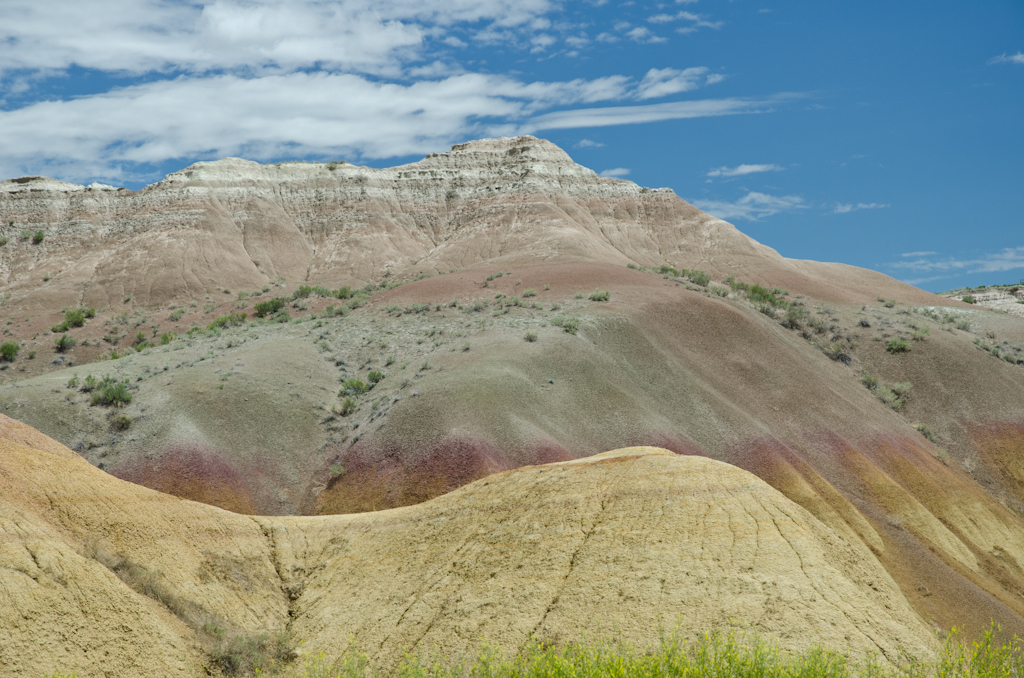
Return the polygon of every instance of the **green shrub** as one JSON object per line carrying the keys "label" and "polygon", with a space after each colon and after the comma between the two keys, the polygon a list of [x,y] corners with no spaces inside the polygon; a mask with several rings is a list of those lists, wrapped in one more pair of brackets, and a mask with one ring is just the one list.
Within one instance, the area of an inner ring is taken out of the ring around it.
{"label": "green shrub", "polygon": [[609,301],[610,297],[610,291],[604,291],[596,290],[590,295],[589,299],[592,301]]}
{"label": "green shrub", "polygon": [[571,334],[576,335],[578,330],[579,322],[578,318],[571,318],[563,320],[565,321],[562,324],[563,331]]}
{"label": "green shrub", "polygon": [[377,370],[368,372],[367,379],[371,387],[376,384],[384,378],[384,372]]}
{"label": "green shrub", "polygon": [[535,289],[530,288],[525,290],[522,294],[523,298],[528,298],[537,296],[537,293]]}
{"label": "green shrub", "polygon": [[118,431],[122,431],[126,430],[131,426],[132,420],[128,415],[121,414],[114,417],[110,420],[111,428]]}
{"label": "green shrub", "polygon": [[175,310],[167,316],[167,321],[175,322],[179,320],[183,316],[185,312],[185,308],[180,308]]}
{"label": "green shrub", "polygon": [[896,304],[895,300],[889,300],[884,303],[885,308],[893,308],[897,305]]}
{"label": "green shrub", "polygon": [[32,234],[32,242],[37,245],[44,241],[45,236],[45,232],[43,230],[39,230]]}
{"label": "green shrub", "polygon": [[0,237],[0,247],[4,246],[9,242],[9,238],[5,237]]}
{"label": "green shrub", "polygon": [[705,271],[688,271],[687,276],[692,283],[705,287],[710,283],[710,277]]}
{"label": "green shrub", "polygon": [[[106,406],[124,406],[128,404],[132,401],[132,396],[128,390],[128,385],[127,381],[118,381],[107,374],[100,383],[94,382],[95,386],[92,397],[92,404]],[[91,378],[91,374],[87,379]]]}
{"label": "green shrub", "polygon": [[894,354],[905,352],[909,352],[911,349],[910,343],[905,339],[899,337],[895,337],[890,339],[886,346],[886,349],[889,353]]}
{"label": "green shrub", "polygon": [[975,304],[976,302],[975,298],[971,295],[965,295],[960,299],[964,302],[970,304]]}
{"label": "green shrub", "polygon": [[0,360],[7,362],[13,362],[20,350],[20,346],[17,342],[11,341],[7,341],[0,345]]}
{"label": "green shrub", "polygon": [[933,434],[927,426],[923,424],[918,424],[915,428],[927,439],[935,444],[935,438]]}
{"label": "green shrub", "polygon": [[232,326],[235,326],[244,324],[247,316],[247,313],[231,313],[217,318],[210,323],[208,327],[210,329],[225,329]]}
{"label": "green shrub", "polygon": [[270,314],[274,314],[283,308],[288,301],[289,300],[281,297],[277,297],[265,301],[257,302],[254,307],[254,312],[256,316],[262,318]]}
{"label": "green shrub", "polygon": [[270,318],[273,322],[280,323],[285,323],[290,322],[291,318],[290,314],[287,309],[282,309],[273,314],[274,315]]}
{"label": "green shrub", "polygon": [[537,333],[533,332],[527,332],[524,337],[525,341],[530,342],[536,342],[538,338]]}
{"label": "green shrub", "polygon": [[160,345],[167,345],[171,343],[178,336],[172,332],[166,332],[161,335],[160,340]]}
{"label": "green shrub", "polygon": [[955,323],[957,328],[963,331],[971,331],[971,325],[970,321],[966,320],[962,320]]}
{"label": "green shrub", "polygon": [[357,396],[367,392],[372,386],[369,386],[360,380],[354,379],[348,379],[342,383],[342,387],[339,393],[339,397],[348,396]]}
{"label": "green shrub", "polygon": [[307,285],[300,285],[299,288],[294,291],[291,298],[294,300],[307,297],[314,293],[314,287]]}
{"label": "green shrub", "polygon": [[341,416],[347,416],[353,412],[356,408],[356,401],[350,397],[346,397],[342,402],[340,409]]}
{"label": "green shrub", "polygon": [[226,676],[257,676],[266,675],[290,661],[294,658],[296,645],[285,631],[272,634],[243,635],[238,634],[228,637],[210,655],[216,667]]}
{"label": "green shrub", "polygon": [[55,340],[55,347],[58,352],[62,353],[74,347],[76,343],[75,339],[64,333]]}

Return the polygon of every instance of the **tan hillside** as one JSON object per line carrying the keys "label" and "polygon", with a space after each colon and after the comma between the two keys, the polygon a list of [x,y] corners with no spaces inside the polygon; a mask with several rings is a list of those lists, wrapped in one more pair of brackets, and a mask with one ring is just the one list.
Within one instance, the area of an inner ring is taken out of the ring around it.
{"label": "tan hillside", "polygon": [[[575,462],[523,468],[493,476],[418,506],[359,515],[298,518],[252,518],[164,495],[112,478],[33,430],[0,415],[0,624],[7,638],[0,646],[0,674],[18,678],[72,670],[82,677],[145,675],[194,676],[204,659],[196,619],[215,619],[222,627],[250,633],[287,627],[309,653],[340,654],[350,638],[386,666],[419,649],[459,652],[486,639],[512,650],[532,635],[553,640],[575,640],[583,630],[599,635],[616,631],[638,643],[656,642],[659,627],[678,622],[691,634],[744,621],[792,649],[816,643],[897,657],[901,651],[928,658],[933,650],[932,633],[867,547],[835,532],[761,480],[728,464],[651,448],[626,449]],[[164,604],[136,591],[138,575],[125,574],[125,562],[152,574]]]}
{"label": "tan hillside", "polygon": [[[65,444],[89,463],[123,480],[246,515],[323,515],[324,525],[364,523],[330,514],[418,510],[440,505],[497,474],[529,466],[587,458],[611,449],[650,445],[728,463],[752,473],[810,514],[863,558],[875,558],[923,624],[939,631],[958,625],[973,633],[994,621],[1024,637],[1024,322],[1018,317],[930,294],[873,272],[841,265],[788,260],[665,191],[599,177],[546,141],[525,137],[472,142],[404,167],[379,170],[335,164],[260,165],[239,160],[201,163],[136,193],[26,178],[0,183],[0,201],[12,239],[0,252],[8,311],[3,340],[17,340],[22,352],[0,366],[0,411]],[[65,318],[61,305],[94,304],[97,314],[66,333],[78,343],[58,354],[51,326]],[[95,383],[108,374],[132,400],[120,407],[97,404]],[[254,320],[256,305],[277,297],[287,313]],[[39,225],[47,236],[36,246],[16,235]],[[301,287],[357,286],[355,297]],[[287,518],[259,518],[259,525],[292,525]],[[390,609],[382,598],[366,609]]]}
{"label": "tan hillside", "polygon": [[[908,302],[929,296],[882,275],[848,266],[789,260],[680,199],[670,189],[646,189],[627,181],[605,178],[577,164],[552,143],[530,136],[474,141],[408,165],[379,170],[342,163],[286,163],[263,165],[235,158],[198,163],[140,191],[80,186],[34,176],[0,182],[0,235],[12,239],[0,252],[0,287],[12,294],[13,315],[47,313],[64,306],[131,308],[160,306],[254,288],[282,277],[291,283],[360,286],[389,272],[398,278],[487,264],[498,267],[547,262],[592,261],[616,264],[671,265],[705,270],[718,278],[730,274],[828,299],[866,302],[879,293],[902,295]],[[45,241],[35,245],[18,234],[44,230]]]}

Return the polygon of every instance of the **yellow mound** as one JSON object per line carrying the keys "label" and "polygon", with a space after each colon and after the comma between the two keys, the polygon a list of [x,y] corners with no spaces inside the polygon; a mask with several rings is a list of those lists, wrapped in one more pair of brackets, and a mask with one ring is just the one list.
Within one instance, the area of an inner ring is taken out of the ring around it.
{"label": "yellow mound", "polygon": [[[923,657],[932,653],[931,633],[869,551],[841,539],[803,509],[748,472],[710,459],[678,456],[656,448],[630,448],[579,461],[523,468],[489,477],[421,505],[351,516],[250,518],[158,493],[107,476],[38,434],[0,415],[0,629],[0,676],[38,676],[54,671],[77,671],[81,676],[195,675],[203,659],[194,628],[204,616],[245,632],[289,628],[307,652],[340,653],[350,639],[384,665],[417,648],[454,652],[473,647],[483,638],[511,650],[532,635],[557,640],[616,633],[641,644],[656,641],[659,630],[679,624],[693,634],[743,621],[794,649],[816,643],[895,656],[901,649]],[[162,603],[130,589],[113,571],[148,575]]]}

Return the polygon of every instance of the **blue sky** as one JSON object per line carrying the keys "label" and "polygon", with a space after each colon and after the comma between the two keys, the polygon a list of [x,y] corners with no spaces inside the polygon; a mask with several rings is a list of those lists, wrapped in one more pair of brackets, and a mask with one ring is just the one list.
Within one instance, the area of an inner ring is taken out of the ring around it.
{"label": "blue sky", "polygon": [[80,183],[100,182],[137,188],[199,160],[235,155],[261,161],[339,159],[376,166],[401,164],[472,138],[530,133],[552,140],[589,168],[651,187],[665,187],[790,257],[842,262],[872,268],[930,290],[1024,280],[1024,2],[874,2],[848,3],[695,0],[652,2],[521,0],[47,0],[3,0],[0,11],[0,177],[42,174]]}

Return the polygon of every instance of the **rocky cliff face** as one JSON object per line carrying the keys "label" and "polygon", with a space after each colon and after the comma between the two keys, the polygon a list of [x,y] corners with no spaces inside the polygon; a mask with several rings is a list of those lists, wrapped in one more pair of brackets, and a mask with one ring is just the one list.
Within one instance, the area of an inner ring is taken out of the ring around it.
{"label": "rocky cliff face", "polygon": [[[629,262],[703,269],[714,275],[741,274],[794,288],[832,286],[832,296],[849,296],[865,283],[909,289],[881,275],[844,267],[791,261],[677,197],[670,189],[645,189],[631,182],[605,178],[579,165],[552,143],[529,136],[469,142],[398,168],[376,169],[341,163],[281,163],[268,166],[235,158],[198,163],[137,192],[96,184],[86,187],[33,176],[0,182],[0,235],[11,240],[0,252],[0,284],[19,308],[35,312],[77,304],[101,307],[122,303],[129,295],[134,305],[152,306],[255,287],[276,279],[324,285],[363,284],[389,273],[404,276],[460,269],[486,262],[499,266],[523,262],[594,261],[624,265]],[[43,230],[44,241],[35,245],[19,234]]]}

